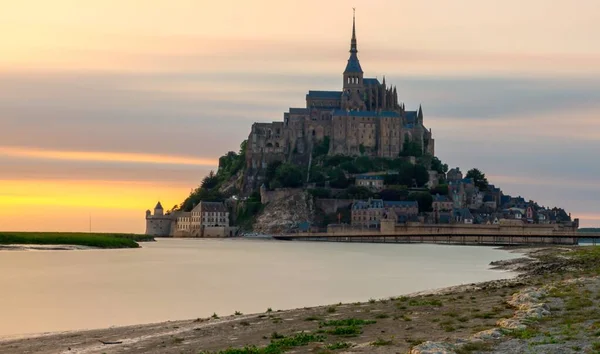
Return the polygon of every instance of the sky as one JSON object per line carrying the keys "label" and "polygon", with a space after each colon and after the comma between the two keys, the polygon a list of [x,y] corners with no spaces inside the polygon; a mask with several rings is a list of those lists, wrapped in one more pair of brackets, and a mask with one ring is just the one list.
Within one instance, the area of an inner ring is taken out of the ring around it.
{"label": "sky", "polygon": [[366,77],[386,77],[386,81],[397,86],[400,100],[412,111],[422,104],[427,128],[433,129],[437,155],[452,167],[479,168],[506,193],[535,200],[541,205],[563,207],[586,226],[600,226],[600,165],[597,159],[600,143],[600,5],[597,0],[486,0],[403,0],[305,1],[252,0],[94,0],[0,1],[0,230],[145,232],[144,213],[160,200],[166,209],[181,202],[211,169],[216,169],[219,155],[238,150],[254,122],[280,121],[288,107],[303,107],[307,90],[340,90],[350,44],[352,7],[356,7],[359,57]]}

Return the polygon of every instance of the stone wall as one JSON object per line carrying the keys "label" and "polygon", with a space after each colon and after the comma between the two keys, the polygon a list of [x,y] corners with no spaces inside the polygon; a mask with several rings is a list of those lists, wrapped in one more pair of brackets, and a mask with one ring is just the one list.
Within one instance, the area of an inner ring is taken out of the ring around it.
{"label": "stone wall", "polygon": [[146,230],[145,234],[147,235],[159,237],[167,237],[171,235],[173,220],[168,214],[164,216],[150,216],[146,218]]}

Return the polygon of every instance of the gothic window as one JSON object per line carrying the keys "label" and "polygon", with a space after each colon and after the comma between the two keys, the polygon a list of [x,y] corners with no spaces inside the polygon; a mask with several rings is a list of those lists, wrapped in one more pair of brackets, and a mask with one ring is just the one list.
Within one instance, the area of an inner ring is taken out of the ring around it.
{"label": "gothic window", "polygon": [[275,144],[276,149],[277,148],[281,147],[280,146],[280,145],[277,141]]}

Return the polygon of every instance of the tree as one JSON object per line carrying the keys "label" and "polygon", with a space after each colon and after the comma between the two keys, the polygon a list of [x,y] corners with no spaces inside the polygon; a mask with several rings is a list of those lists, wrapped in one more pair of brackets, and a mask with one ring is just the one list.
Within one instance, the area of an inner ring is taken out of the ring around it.
{"label": "tree", "polygon": [[267,166],[265,174],[265,184],[272,189],[271,182],[275,180],[277,170],[282,163],[281,161],[271,161]]}
{"label": "tree", "polygon": [[332,170],[331,170],[329,175],[330,181],[330,187],[334,188],[343,189],[347,187],[348,187],[349,183],[347,178],[346,178],[345,174],[341,169],[337,168],[336,168]]}
{"label": "tree", "polygon": [[419,209],[419,212],[428,212],[432,211],[432,208],[433,198],[431,194],[427,192],[413,192],[408,195],[408,200],[413,201],[417,201]]}
{"label": "tree", "polygon": [[441,195],[448,195],[449,192],[448,185],[444,184],[440,184],[431,190],[431,194],[434,195],[438,194]]}
{"label": "tree", "polygon": [[313,147],[313,158],[315,158],[319,156],[323,156],[328,154],[329,150],[330,141],[330,137],[325,135],[324,139]]}
{"label": "tree", "polygon": [[482,191],[487,189],[488,185],[488,182],[486,178],[484,173],[482,173],[479,169],[475,168],[469,170],[466,175],[466,178],[470,178],[473,179],[475,185],[478,189]]}
{"label": "tree", "polygon": [[349,186],[346,191],[347,195],[347,199],[366,199],[371,198],[373,197],[373,193],[367,188],[362,186]]}
{"label": "tree", "polygon": [[431,169],[438,172],[439,174],[443,174],[447,173],[448,169],[448,165],[447,164],[443,164],[441,160],[436,157],[433,157],[431,163]]}
{"label": "tree", "polygon": [[380,198],[386,201],[402,201],[407,199],[409,193],[406,187],[394,186],[393,187],[389,187],[379,192],[379,194]]}
{"label": "tree", "polygon": [[299,187],[303,185],[303,175],[300,169],[296,165],[285,163],[279,166],[276,170],[275,176],[275,180],[283,187],[288,188],[295,188]]}
{"label": "tree", "polygon": [[427,184],[429,180],[429,173],[426,167],[419,165],[415,165],[413,169],[413,177],[418,187],[421,187]]}
{"label": "tree", "polygon": [[219,183],[219,179],[218,179],[217,175],[215,175],[214,171],[211,170],[208,175],[204,178],[201,184],[201,188],[204,189],[212,189],[216,187]]}

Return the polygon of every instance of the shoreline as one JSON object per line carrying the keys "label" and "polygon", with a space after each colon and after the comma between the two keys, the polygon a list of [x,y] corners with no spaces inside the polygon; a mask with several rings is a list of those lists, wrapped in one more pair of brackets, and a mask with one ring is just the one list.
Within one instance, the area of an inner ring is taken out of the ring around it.
{"label": "shoreline", "polygon": [[[254,346],[261,348],[277,341],[278,336],[292,336],[299,333],[323,333],[327,343],[319,342],[320,337],[300,348],[294,348],[295,352],[344,353],[394,353],[398,352],[429,353],[423,347],[447,348],[449,354],[458,345],[486,345],[486,350],[508,345],[513,347],[497,352],[518,352],[518,346],[531,344],[504,332],[514,330],[497,326],[502,321],[513,323],[523,304],[511,305],[511,301],[523,294],[530,294],[534,291],[549,293],[551,284],[566,280],[556,270],[569,268],[569,255],[576,252],[577,248],[559,247],[520,248],[503,248],[513,253],[524,253],[524,257],[490,263],[490,268],[519,273],[516,277],[426,290],[395,298],[382,299],[359,303],[330,305],[244,315],[233,315],[220,318],[201,318],[89,330],[82,330],[4,337],[0,337],[0,353],[20,351],[25,352],[115,353],[128,352],[140,353],[153,352],[158,353],[203,352],[217,353],[230,347]],[[352,327],[358,333],[348,336],[333,334],[334,330],[328,327],[327,322],[355,319],[369,324]],[[600,282],[595,268],[588,280],[590,287],[600,289]],[[338,342],[346,346],[344,350],[328,349]],[[549,313],[549,305],[544,304],[539,308]],[[578,345],[594,346],[591,338],[588,343]]]}

